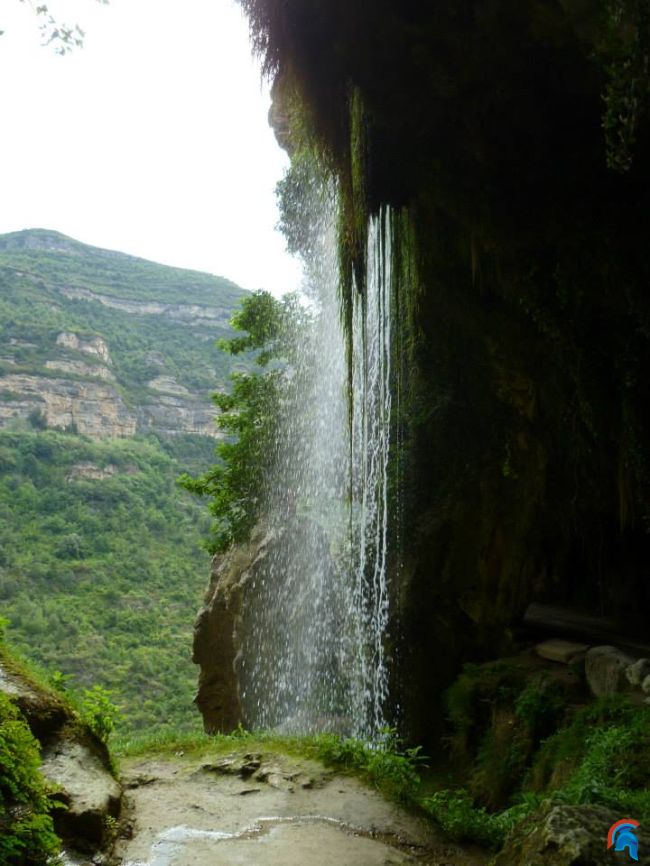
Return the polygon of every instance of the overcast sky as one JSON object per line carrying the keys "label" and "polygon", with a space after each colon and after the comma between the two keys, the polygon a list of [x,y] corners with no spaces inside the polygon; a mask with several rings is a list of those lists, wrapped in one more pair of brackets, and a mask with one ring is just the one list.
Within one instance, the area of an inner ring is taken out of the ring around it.
{"label": "overcast sky", "polygon": [[234,0],[112,0],[107,7],[90,0],[49,0],[49,9],[64,21],[79,22],[86,32],[85,46],[62,58],[40,44],[37,20],[28,5],[15,0],[2,0],[0,15],[0,78],[2,85],[0,141],[0,233],[35,227],[55,229],[87,243],[119,250],[161,262],[221,274],[248,288],[264,287],[277,292],[298,288],[301,268],[285,251],[284,239],[274,228],[277,216],[273,190],[287,163],[266,121],[270,97],[249,50],[247,24]]}

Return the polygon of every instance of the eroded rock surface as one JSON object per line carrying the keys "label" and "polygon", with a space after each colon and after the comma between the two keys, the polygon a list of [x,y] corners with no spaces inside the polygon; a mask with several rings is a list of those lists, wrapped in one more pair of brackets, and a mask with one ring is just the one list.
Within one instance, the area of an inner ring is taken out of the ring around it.
{"label": "eroded rock surface", "polygon": [[248,543],[236,546],[225,554],[215,556],[212,563],[211,581],[194,628],[193,661],[200,666],[198,690],[195,700],[203,717],[205,730],[210,733],[231,731],[242,721],[242,713],[238,679],[235,667],[238,645],[236,633],[241,615],[245,589],[253,578],[256,569],[265,557],[275,536],[267,527],[259,526],[254,531]]}
{"label": "eroded rock surface", "polygon": [[[607,836],[610,826],[622,816],[604,807],[590,805],[580,806],[554,805],[548,802],[535,812],[515,829],[494,861],[494,866],[565,866],[603,866],[619,862],[632,862],[625,852],[616,854],[607,848]],[[639,866],[650,866],[650,837],[644,829],[639,827]]]}
{"label": "eroded rock surface", "polygon": [[82,742],[66,739],[57,739],[43,751],[42,775],[61,789],[56,798],[67,807],[56,814],[57,830],[64,837],[74,839],[79,843],[95,847],[101,846],[107,841],[110,819],[119,817],[122,789],[99,756]]}
{"label": "eroded rock surface", "polygon": [[20,710],[41,747],[43,760],[41,769],[45,777],[58,788],[54,798],[65,805],[65,809],[56,809],[53,814],[55,829],[66,845],[77,850],[93,852],[110,841],[111,819],[118,819],[121,806],[121,787],[112,774],[107,749],[76,716],[65,702],[55,693],[36,684],[23,675],[8,660],[0,659],[0,689]]}
{"label": "eroded rock surface", "polygon": [[629,686],[626,672],[635,660],[614,646],[597,646],[588,651],[585,660],[585,672],[588,684],[593,695],[599,697],[611,695],[624,690]]}
{"label": "eroded rock surface", "polygon": [[[128,839],[119,839],[115,854],[122,866],[281,866],[413,866],[418,862],[435,866],[483,866],[488,858],[481,850],[461,848],[442,839],[429,824],[411,815],[353,779],[328,772],[320,763],[273,754],[251,755],[236,754],[206,762],[204,758],[151,758],[131,762],[124,775],[129,789]],[[260,766],[253,779],[247,770],[259,760]],[[283,785],[275,784],[278,775],[287,783]],[[297,784],[298,779],[309,780],[309,784]]]}

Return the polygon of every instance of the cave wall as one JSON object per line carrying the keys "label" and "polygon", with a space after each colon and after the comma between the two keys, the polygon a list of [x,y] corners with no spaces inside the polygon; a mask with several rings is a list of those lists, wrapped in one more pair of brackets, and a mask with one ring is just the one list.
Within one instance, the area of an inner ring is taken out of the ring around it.
{"label": "cave wall", "polygon": [[338,178],[342,200],[341,243],[344,294],[363,289],[364,230],[368,215],[387,203],[396,210],[396,247],[409,262],[399,285],[406,345],[400,425],[404,429],[402,560],[395,573],[395,617],[399,625],[395,693],[402,707],[401,724],[413,740],[429,740],[440,716],[440,695],[465,659],[491,657],[508,650],[526,605],[535,599],[611,615],[626,631],[647,632],[650,494],[647,450],[649,419],[646,378],[650,367],[650,230],[647,100],[648,16],[642,3],[557,0],[422,3],[415,0],[310,0],[244,0],[256,45],[275,81],[273,118],[286,146],[299,152],[306,125]]}

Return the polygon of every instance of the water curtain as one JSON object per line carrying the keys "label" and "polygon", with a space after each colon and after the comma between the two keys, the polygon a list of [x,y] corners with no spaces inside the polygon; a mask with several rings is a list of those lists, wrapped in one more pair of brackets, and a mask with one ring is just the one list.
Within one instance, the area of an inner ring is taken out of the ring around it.
{"label": "water curtain", "polygon": [[[289,490],[290,513],[271,515],[271,532],[276,536],[250,590],[239,670],[244,713],[249,726],[299,732],[334,730],[372,741],[385,725],[388,693],[388,663],[385,647],[389,615],[388,549],[389,545],[389,462],[391,451],[391,311],[393,288],[390,211],[385,211],[370,220],[368,238],[367,287],[354,295],[352,392],[349,396],[344,333],[340,323],[335,218],[324,219],[318,260],[307,267],[308,294],[314,310],[314,322],[302,341],[298,363],[282,408],[279,457],[272,481],[275,490]],[[347,406],[351,397],[351,425]]]}

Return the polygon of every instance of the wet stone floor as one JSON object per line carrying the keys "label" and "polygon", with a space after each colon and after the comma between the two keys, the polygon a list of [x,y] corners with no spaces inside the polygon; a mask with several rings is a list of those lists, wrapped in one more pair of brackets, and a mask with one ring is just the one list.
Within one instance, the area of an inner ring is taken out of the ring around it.
{"label": "wet stone floor", "polygon": [[126,792],[126,814],[115,850],[115,864],[122,866],[417,866],[484,866],[487,858],[481,851],[461,848],[441,838],[428,823],[410,814],[351,777],[334,774],[315,762],[271,754],[239,754],[201,759],[182,755],[133,759],[122,769]]}

